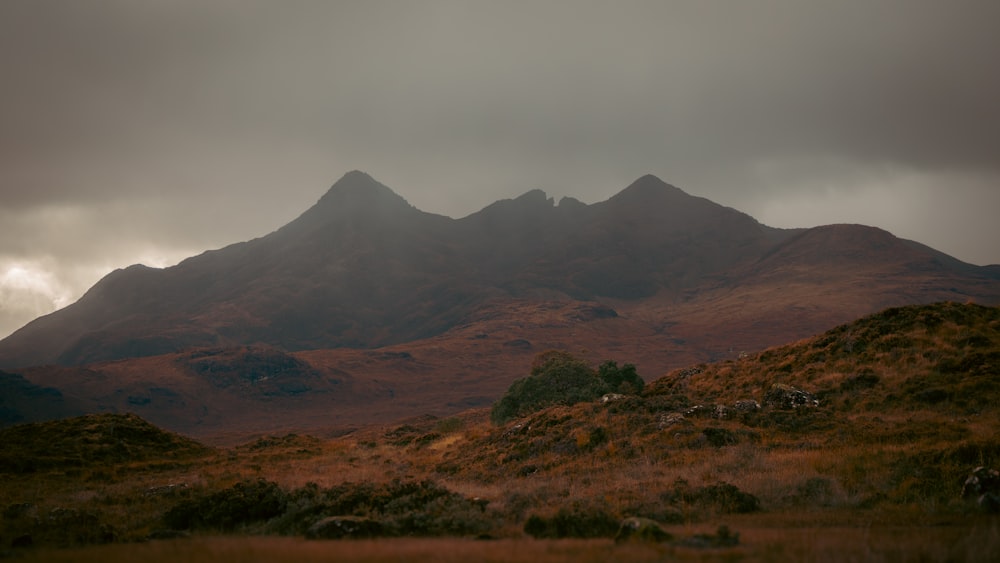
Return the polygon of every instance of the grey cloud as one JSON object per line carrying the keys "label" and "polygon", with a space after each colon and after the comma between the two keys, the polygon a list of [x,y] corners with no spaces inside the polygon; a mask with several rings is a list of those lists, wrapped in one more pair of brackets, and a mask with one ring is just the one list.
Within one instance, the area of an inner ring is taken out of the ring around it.
{"label": "grey cloud", "polygon": [[[49,254],[56,263],[103,259],[121,267],[141,257],[139,246],[115,242],[129,239],[165,249],[204,249],[264,234],[308,208],[337,177],[351,169],[365,169],[421,209],[458,217],[533,188],[590,202],[605,199],[643,173],[653,173],[688,191],[738,208],[785,227],[834,215],[807,211],[825,202],[842,216],[877,223],[970,261],[1000,262],[992,241],[1000,240],[1000,227],[984,224],[968,235],[969,221],[935,225],[911,202],[875,216],[859,202],[884,201],[883,193],[905,195],[972,218],[995,201],[1000,164],[995,138],[1000,126],[1000,76],[994,70],[1000,51],[1000,3],[985,1],[905,1],[810,3],[787,1],[482,2],[176,1],[170,2],[9,0],[0,4],[0,67],[5,71],[0,103],[0,205],[9,216],[44,217],[44,209],[82,209],[76,223],[12,221],[0,255]],[[80,242],[74,246],[58,242],[69,228]]]}

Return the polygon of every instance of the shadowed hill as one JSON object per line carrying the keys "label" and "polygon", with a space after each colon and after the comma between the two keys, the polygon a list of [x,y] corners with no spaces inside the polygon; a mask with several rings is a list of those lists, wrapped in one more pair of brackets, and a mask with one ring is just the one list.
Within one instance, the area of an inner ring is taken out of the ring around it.
{"label": "shadowed hill", "polygon": [[0,472],[29,473],[58,469],[107,466],[130,463],[169,463],[208,455],[212,450],[190,439],[160,429],[135,415],[101,414],[14,426],[0,430],[0,441],[3,445],[0,455]]}

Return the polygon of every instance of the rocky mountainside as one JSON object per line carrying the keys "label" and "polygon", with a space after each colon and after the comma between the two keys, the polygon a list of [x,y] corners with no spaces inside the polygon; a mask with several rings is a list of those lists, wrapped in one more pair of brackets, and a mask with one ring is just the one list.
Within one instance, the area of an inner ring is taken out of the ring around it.
{"label": "rocky mountainside", "polygon": [[[0,342],[0,367],[13,368],[46,364],[72,365],[177,352],[193,347],[265,344],[288,350],[379,347],[415,341],[442,334],[475,316],[484,305],[511,299],[542,301],[601,301],[619,310],[652,303],[674,305],[729,290],[798,284],[821,285],[867,307],[849,314],[863,314],[884,306],[951,299],[996,302],[1000,299],[1000,278],[994,270],[964,264],[928,248],[871,228],[844,225],[806,230],[782,230],[766,227],[745,214],[688,194],[652,176],[644,176],[610,199],[590,206],[568,198],[556,204],[538,189],[457,220],[422,212],[363,172],[350,172],[337,182],[316,204],[291,223],[267,236],[205,253],[163,270],[137,265],[110,273],[73,305],[36,320]],[[789,299],[777,295],[765,300],[767,309],[783,311]],[[867,305],[872,294],[885,294],[883,300]]]}

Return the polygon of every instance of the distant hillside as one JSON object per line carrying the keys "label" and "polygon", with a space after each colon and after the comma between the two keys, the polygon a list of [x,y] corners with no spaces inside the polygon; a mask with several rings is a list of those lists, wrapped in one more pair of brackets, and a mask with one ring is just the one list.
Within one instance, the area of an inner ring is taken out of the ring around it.
{"label": "distant hillside", "polygon": [[65,397],[63,393],[55,388],[33,384],[21,375],[0,371],[0,427],[12,424],[41,421],[85,414],[87,407],[84,402]]}

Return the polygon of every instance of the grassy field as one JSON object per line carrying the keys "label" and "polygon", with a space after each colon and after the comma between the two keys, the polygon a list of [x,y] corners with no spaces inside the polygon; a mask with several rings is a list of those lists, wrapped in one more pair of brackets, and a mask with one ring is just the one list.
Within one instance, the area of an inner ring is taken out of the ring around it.
{"label": "grassy field", "polygon": [[[971,528],[958,525],[923,527],[906,526],[824,527],[760,527],[749,521],[739,523],[741,543],[737,546],[717,549],[636,543],[619,545],[608,539],[575,539],[553,540],[512,539],[489,540],[422,538],[334,541],[318,541],[281,537],[199,537],[182,540],[161,540],[138,544],[96,546],[57,550],[41,550],[25,555],[22,561],[39,561],[85,563],[145,562],[152,563],[239,561],[245,563],[291,561],[307,563],[332,561],[373,562],[403,561],[436,563],[465,561],[560,563],[684,561],[695,562],[724,561],[763,562],[796,561],[833,562],[856,561],[919,562],[927,561],[953,562],[995,561],[1000,551],[1000,524],[993,520],[975,523]],[[672,531],[679,534],[697,534],[696,527]]]}
{"label": "grassy field", "polygon": [[[641,393],[612,400],[550,405],[500,425],[491,422],[488,408],[445,418],[421,417],[325,440],[303,435],[265,436],[237,447],[211,448],[157,428],[132,415],[100,415],[0,429],[0,553],[40,561],[468,561],[1000,561],[1000,520],[962,494],[964,480],[976,466],[1000,467],[1000,308],[942,304],[889,310],[812,338],[734,361],[693,366],[648,383]],[[638,516],[656,521],[672,538],[658,543],[613,543],[620,520]],[[344,517],[368,530],[346,541],[307,540],[326,519]],[[802,398],[797,406],[780,404],[790,395]]]}

